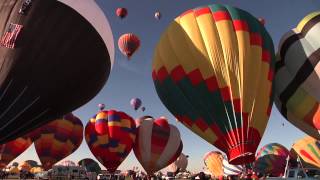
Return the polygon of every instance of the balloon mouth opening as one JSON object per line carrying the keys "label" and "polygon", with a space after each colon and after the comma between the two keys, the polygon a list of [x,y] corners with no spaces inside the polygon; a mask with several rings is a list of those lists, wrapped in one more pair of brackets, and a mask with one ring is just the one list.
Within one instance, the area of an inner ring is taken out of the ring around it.
{"label": "balloon mouth opening", "polygon": [[229,163],[235,165],[242,165],[253,162],[255,159],[255,149],[253,145],[249,145],[247,143],[245,147],[241,146],[235,147],[237,148],[230,149],[228,155]]}

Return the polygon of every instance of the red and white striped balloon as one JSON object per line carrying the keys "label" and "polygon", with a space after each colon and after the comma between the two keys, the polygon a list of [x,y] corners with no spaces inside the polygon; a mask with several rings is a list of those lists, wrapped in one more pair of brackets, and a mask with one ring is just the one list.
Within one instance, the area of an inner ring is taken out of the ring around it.
{"label": "red and white striped balloon", "polygon": [[176,160],[182,152],[183,146],[180,136],[180,132],[175,126],[168,123],[167,119],[163,118],[160,118],[156,120],[148,118],[148,119],[143,120],[138,128],[136,140],[135,144],[133,149],[136,157],[143,167],[148,174],[150,175],[167,166]]}

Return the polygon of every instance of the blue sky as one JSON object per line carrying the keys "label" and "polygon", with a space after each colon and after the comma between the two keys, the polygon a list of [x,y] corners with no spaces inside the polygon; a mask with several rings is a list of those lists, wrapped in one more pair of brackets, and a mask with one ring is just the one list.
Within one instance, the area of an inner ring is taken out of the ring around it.
{"label": "blue sky", "polygon": [[[170,122],[178,127],[180,131],[184,145],[183,153],[190,155],[188,169],[194,171],[200,171],[204,165],[202,158],[205,153],[212,150],[216,150],[216,148],[200,138],[182,125],[175,122],[174,118],[164,106],[161,102],[156,93],[151,76],[151,66],[154,49],[159,39],[161,34],[175,17],[187,10],[193,8],[214,3],[228,4],[245,10],[257,17],[263,17],[266,22],[266,27],[273,39],[276,50],[282,34],[295,27],[302,18],[309,13],[320,9],[320,0],[219,0],[111,0],[97,0],[97,2],[104,11],[110,23],[114,36],[116,52],[115,59],[115,63],[110,75],[108,82],[98,95],[92,100],[74,112],[85,124],[91,116],[97,112],[97,104],[102,103],[106,104],[106,109],[115,109],[123,111],[135,118],[145,115],[150,115],[156,117],[165,116],[169,118]],[[292,145],[295,140],[304,136],[305,134],[293,126],[281,116],[274,106],[267,128],[260,144],[260,147],[268,143],[276,142],[282,144],[288,148]],[[117,43],[119,36],[124,33],[131,32],[139,36],[141,41],[141,47],[129,62],[117,49]],[[89,157],[94,158],[84,140],[79,149],[66,159],[77,161],[83,158]],[[143,114],[141,111],[136,112],[131,108],[129,102],[132,97],[141,97],[146,110]],[[122,169],[128,169],[138,165],[141,167],[139,163],[132,152],[119,168]],[[31,159],[39,161],[33,146],[15,160],[19,162],[24,160]],[[115,10],[119,7],[126,7],[128,10],[128,17],[122,20],[116,17]],[[162,19],[159,21],[155,20],[154,15],[156,11],[162,12]]]}

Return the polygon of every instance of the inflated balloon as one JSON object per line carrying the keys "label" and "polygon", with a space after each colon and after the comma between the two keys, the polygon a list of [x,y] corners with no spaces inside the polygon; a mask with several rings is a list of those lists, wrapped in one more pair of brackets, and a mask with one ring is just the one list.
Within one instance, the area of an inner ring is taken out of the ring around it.
{"label": "inflated balloon", "polygon": [[299,23],[297,27],[286,34],[282,38],[279,47],[279,54],[276,65],[275,88],[275,98],[276,106],[284,117],[295,126],[311,136],[320,140],[319,129],[320,131],[320,82],[319,75],[320,71],[318,66],[320,58],[319,47],[320,49],[320,39],[319,35],[320,31],[320,12],[316,12],[308,15]]}
{"label": "inflated balloon", "polygon": [[154,120],[152,116],[143,116],[135,120],[136,127],[138,127],[142,124],[144,120],[152,120],[150,121]]}
{"label": "inflated balloon", "polygon": [[313,167],[320,168],[320,141],[312,137],[308,136],[305,137],[296,141],[292,147],[291,153],[292,152],[296,155],[300,157],[300,161],[302,161],[304,165],[304,167]]}
{"label": "inflated balloon", "polygon": [[135,109],[133,110],[138,110],[142,104],[142,101],[138,98],[134,98],[130,100],[130,105]]}
{"label": "inflated balloon", "polygon": [[188,160],[186,155],[182,153],[181,153],[179,157],[172,163],[167,167],[168,171],[171,172],[175,172],[175,173],[187,171],[186,170],[188,164]]}
{"label": "inflated balloon", "polygon": [[283,146],[277,143],[271,143],[262,147],[257,153],[256,157],[256,161],[254,162],[254,166],[255,172],[258,172],[262,174],[269,174],[276,177],[284,174],[285,169],[287,161],[287,159],[290,155],[290,152]]}
{"label": "inflated balloon", "polygon": [[144,107],[141,108],[142,112],[143,112],[147,109]]}
{"label": "inflated balloon", "polygon": [[92,159],[90,158],[86,158],[81,160],[78,162],[78,165],[84,167],[87,172],[94,172],[98,174],[100,174],[101,170],[101,169],[98,163]]}
{"label": "inflated balloon", "polygon": [[154,15],[157,20],[160,20],[161,18],[161,13],[158,11],[154,13],[156,14]]}
{"label": "inflated balloon", "polygon": [[100,110],[100,111],[104,110],[105,106],[105,104],[98,104],[98,106]]}
{"label": "inflated balloon", "polygon": [[123,55],[125,55],[128,59],[139,49],[140,45],[140,41],[138,37],[138,36],[135,35],[131,33],[126,33],[128,34],[124,34],[121,36],[120,37],[118,41],[118,45],[119,49]]}
{"label": "inflated balloon", "polygon": [[167,166],[173,162],[178,158],[182,151],[183,145],[180,137],[180,133],[178,129],[174,126],[168,123],[169,122],[165,119],[160,118],[156,120],[145,119],[142,123],[138,128],[137,133],[137,138],[133,148],[136,157],[146,172],[150,175]]}
{"label": "inflated balloon", "polygon": [[76,0],[36,0],[32,1],[12,0],[0,1],[0,94],[1,98],[0,105],[0,143],[4,143],[22,136],[28,132],[68,113],[88,102],[99,92],[107,81],[114,58],[114,45],[112,32],[105,14],[93,0],[80,1]]}
{"label": "inflated balloon", "polygon": [[130,116],[123,112],[112,110],[98,112],[93,118],[92,117],[86,126],[85,131],[85,138],[88,145],[91,151],[96,158],[101,163],[106,167],[109,172],[114,173],[118,167],[128,155],[132,149],[134,143],[136,138],[136,126],[134,120]]}
{"label": "inflated balloon", "polygon": [[46,170],[50,169],[54,164],[68,156],[78,149],[83,139],[83,125],[80,119],[70,113],[64,116],[60,119],[55,120],[45,125],[40,128],[40,137],[34,142],[35,148],[41,162],[43,168]]}
{"label": "inflated balloon", "polygon": [[211,174],[211,175],[215,177],[219,177],[223,176],[223,163],[222,165],[223,160],[223,156],[220,152],[216,151],[212,151],[207,153],[206,153],[204,157],[203,156],[204,163],[208,170]]}
{"label": "inflated balloon", "polygon": [[21,154],[27,149],[29,148],[32,143],[32,142],[31,138],[27,136],[23,136],[9,142],[0,145],[0,167],[1,169],[6,167],[9,163]]}
{"label": "inflated balloon", "polygon": [[117,8],[116,10],[116,14],[119,18],[120,16],[120,19],[122,19],[126,17],[128,13],[127,9],[125,8]]}
{"label": "inflated balloon", "polygon": [[274,51],[272,39],[262,24],[254,17],[245,11],[225,5],[211,5],[186,11],[174,20],[163,34],[155,50],[152,69],[152,75],[157,93],[163,103],[174,116],[187,127],[207,141],[226,153],[231,164],[246,164],[254,161],[255,153],[268,121],[272,105],[272,87],[274,59]]}
{"label": "inflated balloon", "polygon": [[224,155],[223,159],[222,164],[223,162],[223,170],[224,176],[237,175],[241,174],[244,170],[244,167],[241,165],[235,165],[229,164],[229,163],[226,157]]}

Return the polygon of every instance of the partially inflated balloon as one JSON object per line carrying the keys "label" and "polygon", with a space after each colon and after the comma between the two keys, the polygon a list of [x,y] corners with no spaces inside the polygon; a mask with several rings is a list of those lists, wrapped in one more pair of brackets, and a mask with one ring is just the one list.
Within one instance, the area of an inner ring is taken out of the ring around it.
{"label": "partially inflated balloon", "polygon": [[173,162],[178,158],[182,151],[183,145],[180,137],[180,133],[178,129],[174,126],[168,123],[166,119],[160,118],[156,120],[150,119],[145,119],[142,123],[138,128],[137,133],[137,137],[136,142],[133,148],[136,157],[146,172],[150,175],[167,166]]}
{"label": "partially inflated balloon", "polygon": [[161,100],[174,116],[187,127],[207,141],[226,153],[231,164],[242,164],[253,162],[255,153],[269,118],[272,105],[272,87],[274,59],[274,51],[272,39],[262,24],[248,12],[225,5],[212,5],[189,10],[182,14],[174,20],[163,34],[155,50],[152,69],[152,74],[156,90]]}
{"label": "partially inflated balloon", "polygon": [[204,157],[203,156],[204,163],[207,168],[211,174],[211,175],[215,177],[219,177],[223,176],[223,163],[222,165],[223,159],[223,155],[219,152],[215,151],[211,151],[211,152],[206,153]]}
{"label": "partially inflated balloon", "polygon": [[124,34],[119,38],[118,43],[119,50],[120,50],[122,54],[129,58],[139,49],[140,45],[140,40],[137,35],[130,33],[126,33],[128,34]]}
{"label": "partially inflated balloon", "polygon": [[254,163],[254,167],[255,171],[266,175],[266,174],[270,174],[274,176],[278,176],[283,175],[285,170],[287,159],[290,155],[290,152],[283,146],[277,143],[271,143],[262,147],[258,152],[256,157],[256,161]]}
{"label": "partially inflated balloon", "polygon": [[0,167],[1,169],[5,167],[13,160],[21,154],[28,148],[29,148],[32,143],[32,142],[31,138],[27,136],[23,136],[9,142],[0,145]]}
{"label": "partially inflated balloon", "polygon": [[318,63],[320,60],[320,12],[316,12],[308,15],[299,23],[297,27],[286,34],[282,38],[279,47],[279,54],[276,65],[277,72],[275,78],[275,98],[276,106],[284,117],[295,126],[311,136],[320,140],[319,129],[320,131],[320,81],[319,77],[320,71],[320,64]]}
{"label": "partially inflated balloon", "polygon": [[309,136],[307,136],[303,138],[296,141],[292,147],[292,150],[291,150],[295,155],[299,156],[300,160],[304,163],[304,166],[320,168],[320,141]]}
{"label": "partially inflated balloon", "polygon": [[187,166],[188,164],[188,160],[186,155],[182,153],[181,153],[179,157],[172,163],[166,168],[170,171],[168,172],[174,172],[179,173],[177,172],[182,172],[186,171]]}
{"label": "partially inflated balloon", "polygon": [[87,172],[96,172],[98,174],[100,173],[101,169],[98,163],[94,160],[90,158],[86,158],[81,160],[78,162],[78,165],[84,167]]}
{"label": "partially inflated balloon", "polygon": [[136,136],[136,126],[134,120],[130,116],[123,112],[112,110],[106,111],[101,111],[92,118],[90,120],[86,126],[85,131],[85,138],[88,145],[91,151],[96,158],[101,163],[106,167],[109,172],[114,173],[118,167],[128,155],[132,149]]}
{"label": "partially inflated balloon", "polygon": [[83,139],[83,125],[80,119],[75,116],[71,114],[67,114],[63,118],[55,120],[45,125],[40,128],[40,137],[34,142],[35,148],[41,162],[43,168],[46,170],[50,169],[54,164],[68,156],[78,149]]}
{"label": "partially inflated balloon", "polygon": [[66,114],[86,103],[98,93],[107,81],[114,58],[114,46],[112,33],[106,16],[94,0],[35,0],[31,1],[13,0],[1,0],[0,5],[0,93],[1,98],[0,105],[0,143],[4,143],[21,136],[34,129]]}
{"label": "partially inflated balloon", "polygon": [[236,175],[240,175],[243,172],[244,168],[242,165],[235,165],[229,164],[228,160],[224,155],[223,160],[223,170],[224,176]]}

